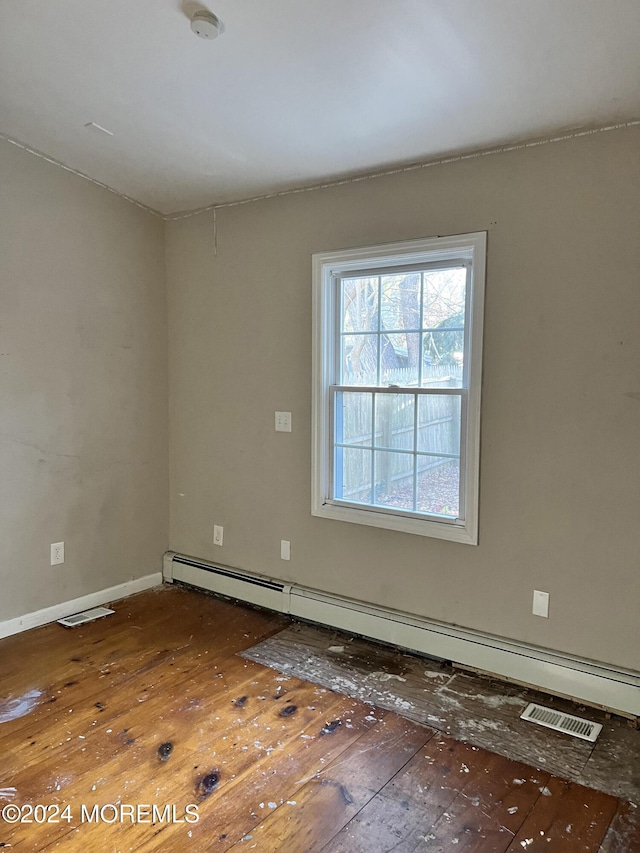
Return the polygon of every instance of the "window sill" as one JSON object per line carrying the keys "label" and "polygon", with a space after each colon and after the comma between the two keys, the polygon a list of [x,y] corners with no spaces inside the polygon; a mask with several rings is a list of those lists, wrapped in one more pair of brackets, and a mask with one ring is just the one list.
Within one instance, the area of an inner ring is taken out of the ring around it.
{"label": "window sill", "polygon": [[425,518],[418,518],[386,513],[384,511],[355,508],[328,503],[322,503],[314,502],[311,514],[318,517],[380,528],[472,545],[478,545],[477,526],[472,526],[469,520],[465,523],[441,522]]}

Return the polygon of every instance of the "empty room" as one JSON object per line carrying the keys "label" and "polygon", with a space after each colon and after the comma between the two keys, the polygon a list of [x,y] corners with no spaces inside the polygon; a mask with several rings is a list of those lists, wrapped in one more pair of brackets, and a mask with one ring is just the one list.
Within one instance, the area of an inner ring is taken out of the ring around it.
{"label": "empty room", "polygon": [[290,853],[516,853],[640,853],[640,4],[634,0],[327,0],[103,2],[4,0],[0,7],[0,436],[3,549],[0,567],[0,848],[19,851],[286,851]]}

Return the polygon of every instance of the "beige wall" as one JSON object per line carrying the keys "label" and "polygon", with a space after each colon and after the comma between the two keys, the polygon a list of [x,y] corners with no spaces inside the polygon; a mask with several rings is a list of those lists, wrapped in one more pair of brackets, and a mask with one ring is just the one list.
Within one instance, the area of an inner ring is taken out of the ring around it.
{"label": "beige wall", "polygon": [[[0,442],[2,509],[0,622],[158,570],[165,548],[470,627],[637,669],[640,643],[640,452],[640,238],[640,129],[629,129],[219,210],[217,257],[213,251],[212,214],[166,224],[171,382],[171,535],[167,537],[167,334],[163,224],[132,204],[7,144],[0,145]],[[482,430],[480,545],[473,547],[321,519],[310,516],[311,253],[318,251],[476,229],[489,231]],[[551,619],[541,620],[530,613],[533,588],[551,592]],[[273,432],[274,410],[293,411],[292,434]],[[49,543],[65,540],[66,563],[49,567]],[[225,525],[224,548],[211,545],[213,522]],[[279,542],[292,540],[292,561],[279,560]]]}
{"label": "beige wall", "polygon": [[[188,554],[426,616],[636,669],[640,668],[640,452],[640,129],[633,128],[218,210],[218,255],[214,256],[212,213],[167,224],[170,342],[171,496],[170,548]],[[482,427],[480,544],[476,547],[310,517],[311,259],[312,252],[418,237],[480,230],[489,231]],[[531,616],[533,588],[552,594],[549,620]],[[274,433],[274,410],[293,411],[293,434]],[[211,545],[213,522],[225,525],[224,547]],[[291,562],[279,560],[279,539],[292,540]]]}
{"label": "beige wall", "polygon": [[[0,146],[0,427],[1,493],[0,622],[159,570],[167,541],[167,404],[166,303],[162,221],[112,194],[3,142]],[[49,566],[49,545],[64,540],[67,554],[64,566]]]}

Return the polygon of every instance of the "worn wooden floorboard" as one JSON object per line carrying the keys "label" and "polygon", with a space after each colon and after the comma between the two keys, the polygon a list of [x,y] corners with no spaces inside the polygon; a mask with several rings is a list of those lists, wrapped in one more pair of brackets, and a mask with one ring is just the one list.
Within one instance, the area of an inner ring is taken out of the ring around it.
{"label": "worn wooden floorboard", "polygon": [[597,849],[604,839],[609,825],[615,814],[618,803],[616,799],[608,795],[593,791],[586,795],[588,789],[571,782],[552,778],[547,787],[548,795],[540,798],[535,808],[527,817],[513,842],[507,849],[508,853],[520,853],[525,850],[529,853],[538,853],[542,851],[557,850],[563,853],[581,853],[585,850]]}
{"label": "worn wooden floorboard", "polygon": [[373,850],[377,838],[387,839],[388,847],[379,848],[405,851],[422,850],[434,851],[455,849],[504,852],[541,795],[540,791],[549,780],[548,774],[535,772],[529,767],[437,734],[379,793],[375,799],[322,850],[332,853]]}
{"label": "worn wooden floorboard", "polygon": [[599,853],[635,853],[640,850],[640,807],[636,804],[625,802],[619,802],[617,811],[608,829]]}
{"label": "worn wooden floorboard", "polygon": [[[639,853],[637,810],[630,805],[454,738],[428,725],[374,706],[367,697],[352,697],[302,676],[291,666],[278,670],[237,655],[282,629],[285,619],[177,587],[145,593],[116,604],[116,615],[73,630],[54,625],[0,641],[0,847],[27,853],[61,851],[75,853],[246,850],[314,853],[460,850],[490,853],[527,849],[593,853]],[[410,682],[410,666],[422,667],[423,679],[442,695],[444,686],[452,691],[441,707],[479,702],[475,682],[458,683],[443,667],[391,652],[351,647],[353,671],[336,670],[345,680],[372,674],[380,696]],[[13,824],[1,817],[3,807],[31,808],[38,804],[69,810],[70,819]],[[395,697],[401,712],[420,695],[415,683],[410,698]],[[196,810],[197,822],[186,822],[187,806]],[[510,694],[496,705],[507,710],[513,706]],[[587,845],[571,847],[577,837]]]}
{"label": "worn wooden floorboard", "polygon": [[[627,721],[593,709],[585,709],[572,702],[456,670],[442,663],[397,651],[334,631],[306,625],[293,625],[242,653],[247,658],[315,682],[429,725],[457,738],[624,799],[640,803],[640,732],[629,727]],[[603,731],[596,745],[522,721],[519,715],[531,700],[603,723]]]}
{"label": "worn wooden floorboard", "polygon": [[607,719],[600,715],[594,716],[589,709],[580,714],[603,723],[603,729],[583,770],[572,778],[581,784],[601,790],[624,799],[640,802],[640,731],[632,727],[624,721],[616,718]]}
{"label": "worn wooden floorboard", "polygon": [[[316,774],[292,795],[291,799],[253,830],[252,835],[261,851],[295,850],[301,853],[315,853],[360,811],[366,803],[372,799],[389,778],[399,771],[422,746],[433,736],[434,732],[397,716],[382,713],[382,718],[364,735],[357,740],[336,759]],[[245,849],[244,842],[231,849],[236,850]]]}
{"label": "worn wooden floorboard", "polygon": [[[489,756],[482,749],[436,735],[425,748],[322,849],[323,853],[363,853],[376,849],[405,853],[422,850],[438,853],[452,850],[479,853],[502,853],[527,850],[567,853],[599,849],[619,802],[614,798],[553,777],[497,755]],[[381,838],[385,846],[376,847]]]}

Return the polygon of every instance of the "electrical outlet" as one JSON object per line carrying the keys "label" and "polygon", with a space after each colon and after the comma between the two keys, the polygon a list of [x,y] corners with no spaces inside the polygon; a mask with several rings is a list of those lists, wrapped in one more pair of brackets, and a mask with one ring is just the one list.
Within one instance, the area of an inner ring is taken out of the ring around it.
{"label": "electrical outlet", "polygon": [[285,540],[281,540],[281,560],[290,560],[290,541]]}
{"label": "electrical outlet", "polygon": [[214,525],[213,538],[213,545],[223,546],[223,527],[218,525]]}
{"label": "electrical outlet", "polygon": [[50,547],[50,565],[54,565],[63,564],[65,560],[64,553],[64,542],[60,542],[58,543],[52,543]]}
{"label": "electrical outlet", "polygon": [[534,590],[533,595],[533,606],[532,611],[534,615],[546,618],[549,618],[549,593],[537,590]]}
{"label": "electrical outlet", "polygon": [[290,432],[292,431],[291,418],[291,412],[275,412],[275,431]]}

